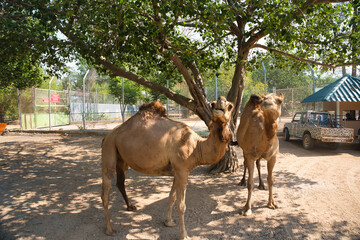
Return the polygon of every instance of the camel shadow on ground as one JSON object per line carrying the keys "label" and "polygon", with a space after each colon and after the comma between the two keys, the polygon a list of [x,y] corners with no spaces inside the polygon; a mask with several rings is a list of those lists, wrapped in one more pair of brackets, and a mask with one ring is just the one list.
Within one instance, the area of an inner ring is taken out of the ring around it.
{"label": "camel shadow on ground", "polygon": [[[244,237],[253,239],[257,238],[262,239],[277,235],[276,239],[281,239],[289,235],[293,238],[305,238],[307,233],[316,231],[317,224],[307,220],[306,214],[302,213],[295,213],[290,214],[280,213],[266,208],[267,198],[267,191],[254,190],[255,196],[262,192],[262,199],[259,201],[260,196],[256,197],[257,201],[253,203],[253,209],[254,215],[247,217],[239,215],[239,211],[246,202],[247,190],[237,186],[239,174],[231,174],[209,175],[206,170],[206,167],[199,167],[190,175],[186,198],[186,203],[187,209],[185,215],[185,224],[189,234],[194,239],[201,239],[240,238]],[[171,228],[165,227],[163,221],[165,217],[168,204],[168,197],[157,200],[145,206],[140,203],[135,201],[135,204],[140,204],[140,208],[135,212],[126,212],[125,205],[119,193],[116,193],[116,202],[122,204],[113,207],[112,214],[116,227],[120,232],[115,236],[123,240],[124,238],[135,239],[144,236],[144,230],[149,238],[153,238],[166,239],[179,239],[179,226]],[[157,193],[154,193],[153,187],[147,187],[138,191],[130,190],[129,193],[131,199],[142,198],[147,197],[151,199],[156,199]],[[140,185],[145,185],[161,181],[159,177],[139,175],[138,173],[132,172],[129,177],[131,181],[139,183],[145,181]],[[294,179],[293,183],[289,185],[285,178],[290,177],[284,173],[280,173],[281,176],[275,187],[293,187],[300,184],[312,182],[307,179]],[[301,222],[307,226],[307,232],[303,232],[299,231],[302,226],[295,226],[293,222]],[[270,215],[265,220],[256,216],[265,211]],[[165,185],[161,184],[157,188],[163,188],[167,183],[169,192],[172,177]],[[179,222],[175,207],[173,215],[175,221]],[[279,223],[275,228],[273,222],[279,222]],[[281,206],[281,199],[279,203]]]}
{"label": "camel shadow on ground", "polygon": [[[168,228],[163,225],[168,205],[168,196],[172,182],[172,177],[151,176],[139,174],[132,170],[127,171],[126,186],[130,200],[139,208],[133,212],[126,211],[124,200],[115,185],[115,179],[112,184],[110,215],[118,232],[113,238],[105,235],[105,217],[100,197],[101,185],[100,149],[102,137],[70,137],[43,138],[36,138],[32,141],[5,141],[0,146],[0,193],[2,197],[0,201],[1,212],[0,239],[38,238],[57,239],[179,239],[179,227]],[[245,205],[248,190],[237,185],[240,178],[240,173],[211,175],[207,173],[207,167],[199,167],[190,174],[186,197],[185,224],[189,234],[194,239],[227,239],[240,238],[263,239],[269,238],[280,239],[288,238],[301,239],[317,231],[318,225],[310,220],[305,212],[281,210],[282,200],[275,194],[274,196],[280,207],[277,211],[266,208],[268,191],[253,190],[253,215],[248,217],[239,215],[239,210]],[[289,172],[275,172],[275,187],[295,190],[304,184],[312,184],[310,179],[300,178]],[[173,212],[174,220],[178,222],[177,213],[175,207]],[[300,207],[293,205],[294,210]]]}

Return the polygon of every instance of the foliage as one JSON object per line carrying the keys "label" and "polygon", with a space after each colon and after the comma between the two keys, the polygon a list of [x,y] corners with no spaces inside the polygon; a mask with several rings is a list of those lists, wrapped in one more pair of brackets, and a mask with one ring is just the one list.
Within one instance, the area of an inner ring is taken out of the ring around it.
{"label": "foliage", "polygon": [[[60,90],[58,91],[64,90],[63,85],[63,80],[58,78],[54,76],[53,80],[51,82],[51,87],[50,85],[51,90]],[[49,87],[49,83],[52,77],[48,77],[37,87],[44,89],[48,89]]]}
{"label": "foliage", "polygon": [[243,95],[242,107],[244,107],[247,102],[250,98],[251,94],[262,95],[264,94],[264,85],[263,81],[258,81],[253,79],[252,73],[247,73],[245,80],[245,87]]}
{"label": "foliage", "polygon": [[[124,80],[124,103],[125,105],[132,104],[136,104],[138,99],[138,96],[141,95],[140,91],[140,87],[134,83],[128,80]],[[109,89],[111,94],[115,96],[119,101],[120,102],[122,102],[122,87],[123,89],[122,79],[118,78],[112,78],[110,82]]]}
{"label": "foliage", "polygon": [[62,40],[57,39],[56,35],[57,31],[51,23],[51,19],[47,16],[39,15],[40,11],[29,2],[25,1],[4,1],[0,3],[1,14],[0,23],[0,88],[13,87],[24,89],[28,87],[35,86],[42,82],[47,77],[42,74],[44,73],[40,64],[43,63],[50,67],[48,70],[53,73],[63,68],[65,64],[64,57],[68,56],[69,50]]}
{"label": "foliage", "polygon": [[336,77],[332,75],[330,75],[320,74],[320,75],[316,77],[316,84],[315,82],[316,87],[323,87],[339,79],[337,78],[339,77]]}
{"label": "foliage", "polygon": [[[25,40],[25,44],[17,49],[18,42],[7,39],[12,43],[17,43],[10,47],[16,55],[22,56],[23,51],[34,59],[44,61],[53,73],[63,65],[62,58],[74,52],[84,58],[87,64],[94,67],[104,75],[124,77],[156,92],[163,94],[197,114],[208,125],[212,116],[209,101],[206,97],[203,79],[207,71],[218,69],[222,64],[235,63],[234,71],[231,75],[231,87],[226,97],[236,105],[232,116],[235,124],[245,88],[245,74],[247,70],[261,67],[261,60],[271,56],[275,61],[277,67],[289,66],[300,71],[306,68],[305,62],[325,68],[333,68],[341,65],[358,64],[360,60],[360,31],[356,31],[360,19],[353,9],[359,7],[359,1],[336,0],[280,1],[239,1],[187,0],[162,2],[155,0],[80,1],[60,0],[21,0],[2,3],[0,7],[14,27],[6,23],[5,30],[12,29],[11,34]],[[184,96],[165,87],[163,79],[169,79],[171,87],[183,79],[188,86],[191,98]],[[158,71],[167,76],[160,79],[150,77]],[[57,32],[62,33],[66,38],[58,38]],[[14,34],[19,27],[21,35]],[[29,25],[32,31],[25,31]]]}
{"label": "foliage", "polygon": [[211,101],[216,100],[216,90],[215,75],[216,71],[217,90],[218,91],[217,96],[226,96],[231,86],[232,75],[234,71],[234,65],[222,64],[218,70],[214,71],[209,70],[204,73],[204,84],[206,88],[207,98]]}
{"label": "foliage", "polygon": [[[276,62],[269,60],[263,63],[266,71],[267,89],[271,91],[274,88],[280,89],[289,88],[294,88],[302,86],[307,86],[312,83],[312,77],[307,74],[303,71],[299,71],[295,69],[288,67],[282,68],[278,68]],[[261,82],[264,84],[265,79],[264,78],[264,70],[262,67],[254,70],[252,74],[252,77],[255,82]]]}
{"label": "foliage", "polygon": [[0,90],[0,121],[1,123],[10,118],[12,120],[16,119],[17,115],[10,115],[14,113],[18,113],[18,107],[17,94],[16,89],[12,88],[13,89],[7,88],[5,89]]}

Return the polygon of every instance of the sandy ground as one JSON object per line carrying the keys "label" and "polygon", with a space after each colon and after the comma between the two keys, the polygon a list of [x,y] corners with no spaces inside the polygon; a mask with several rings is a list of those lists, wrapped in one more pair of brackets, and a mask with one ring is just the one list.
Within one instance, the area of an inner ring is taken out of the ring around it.
{"label": "sandy ground", "polygon": [[[165,177],[142,175],[131,170],[127,171],[127,189],[129,197],[138,208],[134,213],[126,211],[124,202],[113,181],[111,197],[111,217],[118,232],[116,236],[110,237],[105,235],[105,219],[100,197],[101,186],[100,153],[102,136],[30,134],[10,134],[0,137],[0,239],[179,239],[179,227],[169,228],[163,225],[168,201],[168,195],[172,181],[171,177]],[[360,152],[356,145],[341,145],[338,150],[331,150],[324,147],[318,147],[311,151],[304,150],[298,141],[285,142],[280,136],[280,153],[274,171],[274,196],[279,208],[274,211],[266,207],[268,192],[255,189],[253,193],[253,215],[246,217],[239,215],[239,209],[245,205],[248,190],[237,185],[240,180],[240,173],[212,175],[206,174],[207,167],[200,167],[194,170],[190,176],[186,199],[187,209],[185,216],[185,221],[188,232],[192,239],[360,239]],[[266,182],[266,164],[263,160],[262,167],[263,178]],[[238,157],[242,163],[242,152],[238,149]],[[174,210],[175,221],[178,215]],[[259,182],[256,176],[255,183]]]}

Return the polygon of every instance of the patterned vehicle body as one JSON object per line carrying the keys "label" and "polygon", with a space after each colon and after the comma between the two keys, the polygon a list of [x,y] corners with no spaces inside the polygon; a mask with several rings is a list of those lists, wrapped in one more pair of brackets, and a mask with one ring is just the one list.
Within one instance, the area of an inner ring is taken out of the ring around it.
{"label": "patterned vehicle body", "polygon": [[348,143],[353,141],[354,137],[354,130],[351,128],[343,128],[337,125],[333,118],[331,114],[327,112],[311,111],[301,111],[296,113],[290,123],[285,123],[284,130],[285,136],[288,132],[290,138],[291,137],[303,138],[305,134],[310,134],[311,138],[320,142]]}

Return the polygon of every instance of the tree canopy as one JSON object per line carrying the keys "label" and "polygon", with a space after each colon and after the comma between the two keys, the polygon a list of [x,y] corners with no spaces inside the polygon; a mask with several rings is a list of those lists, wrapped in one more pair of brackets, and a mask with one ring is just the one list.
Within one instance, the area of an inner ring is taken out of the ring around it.
{"label": "tree canopy", "polygon": [[[240,1],[190,0],[173,1],[125,0],[110,1],[60,0],[14,0],[0,3],[2,19],[0,41],[6,48],[2,47],[2,54],[13,57],[7,61],[13,63],[20,59],[44,63],[53,73],[64,67],[64,60],[74,54],[80,56],[103,73],[126,78],[164,95],[193,111],[208,124],[212,118],[203,82],[203,73],[211,69],[218,69],[221,64],[227,62],[235,65],[227,98],[235,103],[234,120],[238,113],[244,88],[246,70],[254,66],[259,66],[260,60],[270,55],[276,59],[277,66],[291,65],[297,69],[305,68],[305,62],[326,68],[359,63],[359,31],[354,31],[359,23],[359,18],[355,13],[359,6],[359,1],[335,0],[316,0],[300,1],[296,0],[268,1],[244,0]],[[156,81],[150,76],[157,70],[173,82],[184,80],[189,88],[191,98],[186,97],[167,88],[163,82]],[[1,72],[6,74],[6,62],[1,61]]]}

